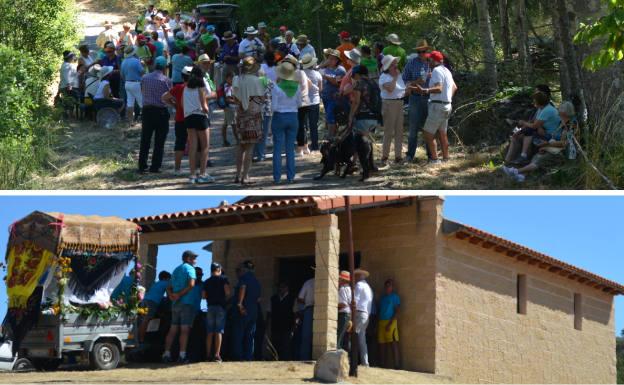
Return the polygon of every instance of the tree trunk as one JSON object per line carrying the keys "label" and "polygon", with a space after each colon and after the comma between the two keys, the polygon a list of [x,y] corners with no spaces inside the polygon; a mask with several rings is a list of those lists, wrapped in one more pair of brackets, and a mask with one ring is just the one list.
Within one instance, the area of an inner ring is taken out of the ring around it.
{"label": "tree trunk", "polygon": [[496,55],[489,12],[488,9],[488,0],[476,0],[479,25],[479,32],[484,54],[485,66],[485,70],[484,72],[486,84],[489,91],[493,93],[498,89]]}
{"label": "tree trunk", "polygon": [[564,57],[564,48],[561,33],[561,29],[559,21],[559,15],[556,6],[549,2],[547,6],[551,14],[553,29],[554,46],[557,57],[557,61],[559,65],[560,83],[560,87],[563,100],[570,100],[572,95],[572,89],[570,81],[569,71],[567,63]]}
{"label": "tree trunk", "polygon": [[511,41],[509,21],[509,6],[507,0],[499,0],[499,10],[500,28],[502,48],[505,60],[510,62],[512,58],[511,45]]}
{"label": "tree trunk", "polygon": [[570,82],[571,94],[571,98],[577,110],[577,114],[583,128],[583,136],[587,144],[588,134],[586,125],[587,117],[587,108],[584,93],[580,67],[577,57],[576,49],[573,43],[572,31],[567,7],[566,0],[556,0],[556,8],[558,15],[559,25],[563,50],[563,58],[566,64],[568,74]]}
{"label": "tree trunk", "polygon": [[518,55],[518,59],[520,67],[520,72],[522,84],[526,86],[529,85],[529,75],[531,72],[531,64],[530,53],[528,47],[528,29],[526,11],[526,0],[515,0],[514,15],[515,33]]}

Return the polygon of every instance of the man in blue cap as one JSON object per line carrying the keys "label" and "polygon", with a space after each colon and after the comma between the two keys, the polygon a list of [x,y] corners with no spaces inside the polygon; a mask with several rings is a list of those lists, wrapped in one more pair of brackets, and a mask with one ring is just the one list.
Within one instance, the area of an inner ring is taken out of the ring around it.
{"label": "man in blue cap", "polygon": [[168,108],[161,99],[163,95],[171,90],[173,86],[172,81],[164,73],[167,66],[167,58],[160,56],[155,59],[153,72],[144,76],[141,82],[141,89],[143,101],[142,126],[139,157],[139,172],[144,173],[148,171],[148,159],[151,145],[152,137],[154,137],[154,146],[151,165],[149,168],[149,173],[159,173],[162,166],[164,147],[169,129],[169,120],[170,116]]}

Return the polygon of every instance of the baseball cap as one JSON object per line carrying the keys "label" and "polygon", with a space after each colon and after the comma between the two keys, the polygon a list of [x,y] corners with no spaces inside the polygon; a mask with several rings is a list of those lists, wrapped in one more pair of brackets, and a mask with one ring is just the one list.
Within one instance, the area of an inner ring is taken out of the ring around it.
{"label": "baseball cap", "polygon": [[159,69],[164,69],[167,65],[167,60],[165,57],[161,56],[160,56],[156,58],[154,64],[155,62],[155,67]]}
{"label": "baseball cap", "polygon": [[[183,259],[192,258],[197,258],[198,256],[199,255],[194,252],[189,250],[184,251],[184,252],[182,256]],[[160,57],[156,59],[158,61],[159,58],[162,58]],[[164,60],[164,57],[163,58]]]}
{"label": "baseball cap", "polygon": [[345,31],[343,31],[339,33],[339,37],[342,39],[349,39],[351,37],[349,32]]}
{"label": "baseball cap", "polygon": [[288,27],[283,25],[281,26],[280,26],[279,30],[283,32],[287,31],[288,29]]}
{"label": "baseball cap", "polygon": [[222,269],[222,268],[221,264],[217,263],[218,262],[213,262],[211,265],[211,272],[213,272],[217,270]]}
{"label": "baseball cap", "polygon": [[429,57],[433,60],[437,62],[442,62],[444,58],[443,54],[439,51],[432,51],[429,55]]}

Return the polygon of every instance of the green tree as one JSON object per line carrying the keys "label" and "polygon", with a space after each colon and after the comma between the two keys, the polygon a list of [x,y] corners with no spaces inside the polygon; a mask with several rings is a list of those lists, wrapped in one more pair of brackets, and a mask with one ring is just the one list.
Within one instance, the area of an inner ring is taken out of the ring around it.
{"label": "green tree", "polygon": [[575,37],[575,43],[580,44],[591,44],[596,42],[601,45],[599,50],[585,58],[583,62],[584,67],[593,71],[607,67],[616,62],[624,60],[624,0],[603,0],[607,5],[608,9],[608,13],[592,23],[588,24],[582,23]]}

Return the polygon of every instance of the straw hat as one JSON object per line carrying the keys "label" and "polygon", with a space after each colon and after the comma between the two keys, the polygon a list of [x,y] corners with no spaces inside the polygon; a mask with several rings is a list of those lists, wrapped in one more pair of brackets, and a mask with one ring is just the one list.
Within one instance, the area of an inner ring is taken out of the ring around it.
{"label": "straw hat", "polygon": [[103,67],[99,64],[96,64],[89,68],[88,72],[89,74],[97,76],[101,70],[102,68]]}
{"label": "straw hat", "polygon": [[392,44],[397,45],[401,45],[402,43],[399,38],[397,34],[393,33],[391,33],[385,38]]}
{"label": "straw hat", "polygon": [[416,50],[418,51],[423,50],[429,50],[432,48],[425,39],[423,39],[418,41],[416,46],[415,49]]}
{"label": "straw hat", "polygon": [[340,270],[339,279],[345,281],[350,281],[351,277],[350,272],[345,270],[341,271]]}
{"label": "straw hat", "polygon": [[385,55],[382,60],[381,65],[382,63],[382,71],[384,71],[384,72],[388,70],[393,62],[398,61],[399,58],[395,57],[391,55]]}
{"label": "straw hat", "polygon": [[289,62],[283,61],[277,67],[276,71],[278,78],[285,80],[296,80],[296,68],[293,64]]}
{"label": "straw hat", "polygon": [[241,68],[241,72],[245,74],[253,74],[257,73],[260,68],[260,66],[254,58],[249,56],[249,57],[244,58],[242,61]]}
{"label": "straw hat", "polygon": [[131,23],[127,22],[123,23],[122,27],[125,29],[131,29],[133,27]]}
{"label": "straw hat", "polygon": [[113,23],[109,21],[105,21],[103,25],[105,27],[113,27]]}
{"label": "straw hat", "polygon": [[267,26],[266,22],[259,22],[257,27],[259,28],[257,29],[266,28],[267,28]]}
{"label": "straw hat", "polygon": [[231,31],[225,31],[223,35],[222,40],[227,41],[227,40],[231,40],[236,38],[236,34],[235,34]]}
{"label": "straw hat", "polygon": [[307,69],[313,67],[318,63],[318,59],[310,54],[305,54],[302,58],[300,62],[303,69]]}
{"label": "straw hat", "polygon": [[258,33],[257,29],[252,26],[248,26],[250,27],[247,27],[244,33],[246,35],[257,35]]}
{"label": "straw hat", "polygon": [[102,67],[99,73],[99,78],[102,79],[106,77],[106,76],[110,74],[114,71],[114,67],[110,66],[105,66],[103,67]]}
{"label": "straw hat", "polygon": [[346,57],[355,63],[358,64],[361,62],[361,55],[360,51],[356,48],[355,48],[352,50],[346,51],[344,52]]}
{"label": "straw hat", "polygon": [[212,60],[208,54],[203,54],[198,57],[197,62],[201,63],[204,62],[214,62],[214,60]]}
{"label": "straw hat", "polygon": [[339,59],[341,58],[340,50],[339,52],[338,50],[329,48],[324,50],[324,54],[327,56],[333,56]]}
{"label": "straw hat", "polygon": [[307,45],[309,41],[308,36],[304,34],[297,36],[297,38],[296,43],[299,44],[303,45]]}
{"label": "straw hat", "polygon": [[370,276],[370,273],[363,269],[359,268],[354,271],[354,275],[362,275],[366,278]]}
{"label": "straw hat", "polygon": [[297,58],[290,54],[287,54],[282,61],[292,64],[296,69],[299,65],[299,61],[297,59]]}

